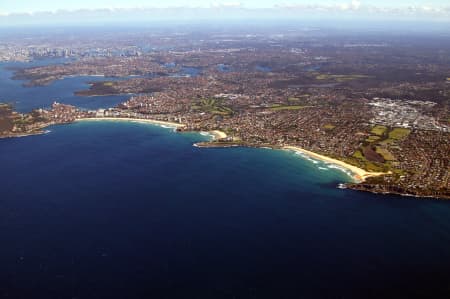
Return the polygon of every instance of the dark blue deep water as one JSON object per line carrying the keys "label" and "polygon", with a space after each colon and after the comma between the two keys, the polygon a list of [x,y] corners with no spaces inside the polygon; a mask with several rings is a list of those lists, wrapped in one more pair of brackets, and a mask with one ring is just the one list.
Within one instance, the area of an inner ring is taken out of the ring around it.
{"label": "dark blue deep water", "polygon": [[144,124],[108,122],[88,122],[55,127],[46,135],[0,140],[1,190],[0,209],[0,297],[12,298],[306,298],[378,298],[387,294],[415,295],[441,291],[449,287],[450,259],[450,203],[373,195],[335,188],[336,182],[347,179],[344,174],[330,170],[321,172],[317,166],[289,152],[260,149],[200,149],[192,146],[193,142],[206,138],[197,134],[179,134],[167,129]]}
{"label": "dark blue deep water", "polygon": [[[245,148],[223,149],[200,149],[191,145],[208,137],[191,133],[175,133],[171,130],[146,124],[120,122],[82,122],[69,125],[50,127],[50,133],[38,136],[0,140],[0,298],[378,298],[450,298],[450,203],[391,196],[380,196],[335,188],[338,183],[349,179],[345,173],[306,160],[291,152]],[[53,96],[51,87],[43,87]]]}

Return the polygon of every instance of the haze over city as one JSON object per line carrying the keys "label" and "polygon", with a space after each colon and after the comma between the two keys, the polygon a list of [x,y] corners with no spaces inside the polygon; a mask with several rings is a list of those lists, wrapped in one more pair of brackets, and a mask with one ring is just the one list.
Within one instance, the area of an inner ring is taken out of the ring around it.
{"label": "haze over city", "polygon": [[0,6],[0,26],[13,26],[31,24],[65,24],[115,22],[139,22],[165,20],[186,20],[239,19],[279,19],[284,18],[297,20],[322,19],[390,20],[449,22],[450,6],[447,1],[436,0],[432,1],[366,1],[355,0],[347,1],[343,0],[331,1],[278,1],[270,0],[258,1],[254,0],[244,1],[190,1],[172,0],[160,2],[146,1],[82,1],[69,1],[4,1]]}

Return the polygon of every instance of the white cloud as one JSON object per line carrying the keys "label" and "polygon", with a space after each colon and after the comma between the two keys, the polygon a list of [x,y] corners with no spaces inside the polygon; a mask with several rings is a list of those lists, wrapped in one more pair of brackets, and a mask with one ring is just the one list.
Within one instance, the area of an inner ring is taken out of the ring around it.
{"label": "white cloud", "polygon": [[315,13],[313,12],[322,13],[327,12],[334,13],[338,12],[345,13],[359,13],[364,14],[397,17],[407,16],[422,17],[434,17],[447,18],[450,22],[450,6],[429,5],[417,6],[386,6],[374,4],[366,4],[359,0],[352,0],[350,1],[337,1],[331,4],[300,4],[292,2],[276,5],[275,8],[289,12],[294,12]]}
{"label": "white cloud", "polygon": [[33,12],[11,13],[5,12],[0,10],[0,18],[4,18],[17,16],[24,18],[36,18],[45,16],[58,18],[94,18],[98,16],[114,15],[119,17],[122,15],[130,16],[135,13],[141,15],[153,15],[170,17],[174,15],[183,17],[198,14],[202,14],[211,18],[214,14],[223,14],[228,10],[236,15],[238,11],[240,17],[251,16],[263,16],[278,17],[291,16],[312,15],[316,14],[323,15],[333,14],[371,16],[434,18],[450,21],[450,6],[425,5],[421,6],[416,5],[404,6],[384,6],[375,4],[371,4],[367,1],[353,0],[339,0],[325,4],[300,4],[293,2],[297,0],[286,0],[291,1],[284,4],[279,4],[270,9],[246,8],[242,2],[225,0],[224,2],[219,0],[211,3],[207,6],[179,6],[177,7],[161,4],[161,6],[125,7],[112,6],[99,9],[94,8],[70,10],[62,10]]}
{"label": "white cloud", "polygon": [[214,8],[239,8],[243,6],[241,2],[213,2],[212,4],[211,2],[211,7]]}
{"label": "white cloud", "polygon": [[356,0],[354,0],[349,3],[344,3],[338,4],[338,8],[343,11],[354,11],[359,10],[361,6],[361,2]]}
{"label": "white cloud", "polygon": [[357,0],[353,0],[351,3],[351,6],[353,10],[358,10],[361,6],[361,2]]}
{"label": "white cloud", "polygon": [[338,5],[340,10],[345,11],[349,10],[350,6],[350,5],[346,3],[343,3]]}
{"label": "white cloud", "polygon": [[276,7],[281,8],[289,8],[306,10],[329,11],[341,10],[342,11],[355,11],[360,9],[363,7],[360,0],[352,0],[352,1],[348,1],[344,2],[345,1],[334,3],[336,4],[284,4],[276,5]]}

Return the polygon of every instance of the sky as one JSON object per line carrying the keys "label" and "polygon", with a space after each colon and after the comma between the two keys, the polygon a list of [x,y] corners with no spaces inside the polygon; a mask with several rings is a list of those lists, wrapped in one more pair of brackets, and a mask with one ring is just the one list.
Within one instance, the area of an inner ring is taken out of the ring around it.
{"label": "sky", "polygon": [[287,0],[283,1],[271,0],[246,0],[238,1],[232,0],[228,1],[180,0],[167,0],[159,1],[137,0],[79,0],[75,1],[35,0],[0,0],[0,10],[3,13],[11,13],[65,10],[90,9],[113,8],[157,7],[172,7],[176,6],[199,7],[230,6],[239,5],[248,8],[269,8],[281,5],[298,5],[335,6],[350,4],[350,2],[379,7],[431,7],[429,8],[446,6],[450,5],[448,0],[383,0],[361,1],[318,0],[314,1],[310,0]]}
{"label": "sky", "polygon": [[133,19],[135,15],[143,19],[154,18],[166,18],[170,19],[183,18],[251,18],[265,18],[269,17],[276,18],[284,17],[291,18],[317,17],[348,18],[391,19],[428,20],[450,22],[450,0],[293,0],[189,0],[161,0],[157,1],[135,0],[79,0],[75,1],[51,0],[0,0],[0,26],[19,24],[45,23],[52,22],[74,22],[82,20],[88,22],[92,20]]}

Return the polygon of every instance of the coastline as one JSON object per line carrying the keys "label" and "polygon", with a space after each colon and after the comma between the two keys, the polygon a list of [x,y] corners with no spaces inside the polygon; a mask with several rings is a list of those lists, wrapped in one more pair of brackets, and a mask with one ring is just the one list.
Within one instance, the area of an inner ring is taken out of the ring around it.
{"label": "coastline", "polygon": [[[77,121],[123,121],[143,123],[153,124],[155,125],[172,127],[177,128],[184,128],[187,126],[184,124],[178,123],[165,121],[161,121],[152,119],[128,118],[110,117],[96,117],[94,118],[83,118],[75,120]],[[226,138],[228,137],[226,133],[222,131],[218,130],[213,130],[211,131],[207,131],[208,134],[212,136],[212,140],[215,141]]]}
{"label": "coastline", "polygon": [[18,134],[8,135],[0,136],[0,139],[17,138],[32,136],[38,135],[42,135],[48,133],[45,131],[40,130],[42,131],[37,131],[28,133],[24,133]]}
{"label": "coastline", "polygon": [[[301,153],[309,158],[321,161],[341,167],[343,169],[348,170],[347,174],[353,178],[353,182],[339,184],[339,188],[343,189],[348,188],[354,190],[367,192],[384,195],[395,195],[419,198],[432,199],[449,199],[449,196],[435,195],[429,195],[413,194],[393,189],[386,188],[382,184],[381,188],[373,188],[379,185],[363,185],[367,178],[386,175],[392,172],[370,172],[358,167],[333,158],[310,151],[297,146],[286,145],[284,146],[272,146],[268,145],[264,146],[250,144],[229,142],[222,140],[228,137],[225,132],[218,130],[212,130],[204,132],[196,132],[209,135],[212,139],[207,142],[194,143],[193,146],[197,147],[214,148],[218,148],[239,147],[239,146],[260,148],[273,149],[279,149]],[[94,117],[92,118],[84,118],[76,119],[75,122],[82,121],[105,121],[134,122],[143,123],[178,129],[179,128],[185,128],[188,126],[179,123],[150,119],[107,117]],[[38,131],[13,135],[0,136],[0,139],[23,137],[36,135],[40,135],[50,132],[42,129],[54,124],[53,123],[44,126]]]}
{"label": "coastline", "polygon": [[[370,172],[358,167],[333,158],[310,151],[297,146],[288,146],[290,145],[281,147],[281,149],[293,151],[301,153],[318,160],[336,165],[348,170],[351,172],[356,183],[363,183],[367,178],[385,175],[389,173],[377,172]],[[117,117],[94,117],[92,118],[84,118],[76,119],[75,122],[84,121],[108,121],[131,122],[143,123],[176,128],[174,129],[185,128],[186,124],[150,119],[131,118]],[[228,137],[228,136],[225,132],[218,130],[214,130],[206,132],[212,136],[212,141],[219,141]],[[21,137],[44,134],[46,131],[36,131],[34,132],[18,134],[18,135],[1,136],[1,138],[8,138]],[[229,144],[214,144],[214,147],[225,147],[230,146]],[[197,143],[193,145],[203,147],[201,144]],[[42,129],[49,125],[45,125]]]}
{"label": "coastline", "polygon": [[[249,144],[241,144],[225,143],[215,142],[219,136],[222,138],[226,138],[226,134],[221,131],[210,131],[209,133],[215,136],[213,142],[199,143],[194,144],[194,146],[211,148],[215,148],[219,147],[222,148],[238,146],[254,147],[258,148],[275,149],[279,149],[297,152],[301,153],[313,159],[336,165],[344,169],[349,171],[352,175],[354,181],[351,183],[357,183],[357,184],[365,182],[366,179],[370,177],[375,177],[385,175],[390,173],[380,172],[371,172],[350,164],[343,162],[343,161],[326,156],[307,150],[297,146],[292,146],[288,145],[280,147],[276,146],[256,146]],[[220,132],[224,135],[219,135]]]}
{"label": "coastline", "polygon": [[370,172],[363,169],[336,159],[332,158],[312,152],[296,146],[285,146],[281,148],[283,149],[298,152],[306,155],[312,158],[325,162],[337,165],[342,167],[350,171],[353,175],[353,177],[357,183],[363,183],[367,178],[372,177],[381,176],[389,173],[377,172]]}
{"label": "coastline", "polygon": [[178,128],[183,128],[187,126],[184,124],[172,122],[155,120],[151,119],[128,118],[110,117],[97,117],[95,118],[83,118],[75,120],[77,121],[125,121],[132,122],[145,123],[163,126],[166,126]]}

